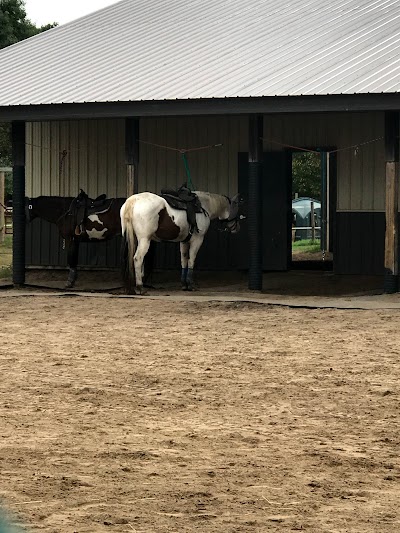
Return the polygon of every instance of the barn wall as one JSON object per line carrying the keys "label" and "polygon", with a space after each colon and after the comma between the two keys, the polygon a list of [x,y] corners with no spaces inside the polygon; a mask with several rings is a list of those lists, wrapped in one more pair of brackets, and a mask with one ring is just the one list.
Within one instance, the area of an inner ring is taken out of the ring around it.
{"label": "barn wall", "polygon": [[[144,142],[139,143],[139,177],[138,190],[157,192],[166,187],[177,188],[187,180],[182,155],[178,152],[157,146],[153,144],[175,148],[197,148],[217,144],[223,144],[219,147],[190,152],[186,155],[194,188],[231,196],[237,193],[238,173],[238,152],[247,150],[248,125],[246,116],[225,117],[189,117],[145,118],[140,120],[140,139]],[[236,238],[220,232],[211,228],[197,258],[196,270],[228,270],[237,268]],[[168,269],[178,269],[180,265],[179,247],[172,243],[162,243],[156,247],[156,263]]]}
{"label": "barn wall", "polygon": [[[308,148],[329,147],[334,147],[338,150],[337,155],[337,211],[385,211],[385,170],[383,137],[384,133],[384,113],[366,113],[314,114],[308,115],[300,114],[292,115],[266,116],[264,120],[264,151],[278,151],[286,148],[279,143]],[[380,139],[374,142],[359,146],[358,150],[349,147],[375,139]]]}
{"label": "barn wall", "polygon": [[267,116],[264,121],[264,144],[264,150],[281,150],[286,149],[280,143],[309,148],[330,147],[337,149],[337,211],[334,232],[334,268],[336,273],[345,274],[366,274],[382,275],[384,268],[384,248],[385,172],[384,149],[384,113],[353,113]]}
{"label": "barn wall", "polygon": [[[339,150],[337,154],[338,168],[338,211],[384,211],[385,187],[384,143],[382,138],[384,134],[384,114],[376,112],[365,113],[270,115],[264,117],[264,151],[276,151],[285,150],[287,145],[309,148],[332,147]],[[192,178],[196,188],[232,195],[237,187],[237,153],[247,151],[248,133],[246,116],[214,117],[146,118],[140,120],[140,136],[142,140],[161,145],[183,148],[223,143],[223,147],[188,154]],[[157,191],[166,186],[180,186],[185,180],[185,173],[180,154],[163,148],[140,144],[139,190]],[[379,140],[363,145],[361,144],[375,139]],[[360,145],[358,149],[350,147]]]}
{"label": "barn wall", "polygon": [[[124,120],[107,119],[51,122],[36,122],[27,124],[26,133],[26,187],[27,195],[34,197],[41,195],[64,196],[76,196],[81,188],[93,197],[106,192],[109,197],[122,197],[126,195],[126,174],[124,160],[125,140]],[[63,160],[62,154],[64,150],[68,153]]]}
{"label": "barn wall", "polygon": [[[145,118],[140,120],[140,140],[175,148],[195,148],[217,144],[224,146],[187,153],[187,157],[194,188],[221,194],[234,195],[237,191],[238,161],[238,152],[247,150],[248,125],[246,116],[225,117],[193,117],[163,118]],[[181,153],[147,144],[140,143],[139,170],[139,192],[144,190],[158,192],[165,187],[178,187],[187,180]]]}
{"label": "barn wall", "polygon": [[[126,175],[124,163],[124,119],[93,120],[27,123],[27,194],[31,196],[46,195],[75,195],[81,187],[92,196],[105,192],[110,196],[124,196],[126,192]],[[339,114],[287,115],[269,115],[264,118],[264,151],[284,150],[286,145],[305,147],[334,147],[338,149],[338,211],[384,211],[385,173],[383,136],[384,132],[384,113],[343,113]],[[191,152],[187,155],[193,182],[196,188],[226,194],[235,194],[237,187],[237,153],[247,151],[247,116],[215,117],[142,118],[140,122],[140,140],[160,145],[181,148],[198,147],[222,143],[221,147]],[[159,191],[164,187],[178,187],[186,178],[181,153],[140,142],[139,190]],[[377,142],[362,145],[357,149],[344,149],[380,137]],[[60,163],[63,150],[67,151],[64,163]]]}
{"label": "barn wall", "polygon": [[[269,115],[264,117],[264,151],[286,150],[288,145],[312,148],[334,146],[337,150],[337,240],[336,255],[340,271],[348,272],[358,260],[366,271],[372,271],[372,266],[360,260],[355,243],[369,242],[373,234],[372,250],[382,250],[381,218],[385,205],[384,122],[384,113],[343,113],[339,114],[323,114]],[[81,187],[93,197],[102,193],[112,196],[126,196],[126,176],[124,156],[125,135],[123,119],[94,120],[27,123],[27,194],[31,196],[46,195],[76,195]],[[194,148],[216,144],[223,146],[191,152],[187,155],[193,182],[195,188],[231,195],[238,191],[238,153],[247,151],[248,139],[248,116],[223,116],[218,117],[183,117],[141,118],[140,123],[140,139],[154,144],[140,143],[138,190],[158,192],[164,187],[178,187],[187,179],[180,153],[153,144],[178,148]],[[29,225],[27,244],[28,264],[65,265],[65,253],[48,253],[48,247],[58,246],[56,233],[42,224]],[[206,268],[228,268],[234,265],[233,253],[226,254],[228,243],[222,244],[220,236],[208,239],[209,245],[202,250],[199,264]],[[80,264],[110,266],[118,265],[117,248],[110,249],[108,245],[101,249],[96,245],[90,245],[82,251]],[[159,265],[175,269],[179,261],[176,246],[159,246]],[[379,253],[379,261],[375,260],[374,272],[382,264]],[[224,262],[219,250],[230,257]],[[68,152],[61,165],[63,149]],[[348,147],[359,145],[358,149]],[[364,213],[362,219],[357,215]]]}
{"label": "barn wall", "polygon": [[[62,196],[77,196],[81,187],[92,197],[105,193],[111,197],[126,197],[126,175],[124,158],[125,142],[124,120],[96,120],[27,123],[26,131],[26,195],[34,197],[41,195]],[[26,245],[26,260],[28,265],[41,266],[67,266],[67,256],[56,226],[45,221],[37,219],[27,226]],[[119,238],[102,243],[81,244],[79,254],[79,265],[91,266],[101,268],[114,268],[119,266]],[[65,158],[61,157],[64,150],[67,152]]]}

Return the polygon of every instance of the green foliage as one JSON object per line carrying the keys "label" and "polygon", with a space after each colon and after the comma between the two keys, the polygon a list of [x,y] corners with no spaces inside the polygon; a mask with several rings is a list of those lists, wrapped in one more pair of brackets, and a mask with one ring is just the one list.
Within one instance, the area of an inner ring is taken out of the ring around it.
{"label": "green foliage", "polygon": [[292,249],[293,253],[299,252],[306,253],[312,253],[319,252],[321,249],[321,245],[320,240],[305,239],[305,240],[296,241],[292,243]]}
{"label": "green foliage", "polygon": [[[4,241],[0,245],[0,279],[7,279],[12,277],[12,245],[13,241],[12,236],[13,235],[7,234],[4,237]],[[1,526],[0,528],[0,533],[2,533]]]}
{"label": "green foliage", "polygon": [[0,123],[0,166],[2,167],[7,166],[11,166],[11,139],[10,124],[6,123]]}
{"label": "green foliage", "polygon": [[[12,258],[12,235],[5,235],[5,240],[0,246],[0,278],[6,278],[10,277],[11,272]],[[0,532],[1,533],[1,528]]]}
{"label": "green foliage", "polygon": [[4,242],[0,245],[0,249],[3,250],[12,250],[12,235],[8,234],[6,236],[5,234]]}
{"label": "green foliage", "polygon": [[292,160],[292,169],[293,181],[292,188],[293,194],[297,192],[299,197],[310,197],[319,200],[321,199],[321,168],[320,155],[310,152],[294,152]]}
{"label": "green foliage", "polygon": [[0,49],[32,36],[35,35],[35,27],[26,17],[26,13],[23,1],[21,0],[0,0]]}
{"label": "green foliage", "polygon": [[311,245],[316,245],[314,244],[319,243],[319,239],[317,239],[314,241],[311,239],[305,239],[297,241],[296,240],[293,244],[293,247],[296,248],[307,247]]}
{"label": "green foliage", "polygon": [[[54,27],[58,24],[55,23],[49,24],[39,27],[35,26],[27,17],[24,0],[0,0],[0,49],[1,49]],[[4,123],[0,123],[0,166],[11,166],[11,145],[10,124]],[[6,194],[12,194],[12,184],[10,176],[6,174]],[[5,83],[7,79],[7,73],[3,73]]]}
{"label": "green foliage", "polygon": [[25,6],[25,2],[22,0],[0,0],[0,49],[13,44],[42,32],[57,25],[56,23],[46,25],[39,27],[35,26],[27,17]]}
{"label": "green foliage", "polygon": [[[0,266],[0,279],[8,279],[12,278],[12,267],[11,265],[9,266]],[[8,530],[4,530],[4,533],[10,533],[10,531]],[[1,529],[0,528],[0,533],[3,533]]]}
{"label": "green foliage", "polygon": [[12,196],[13,185],[13,181],[12,172],[6,172],[5,175],[5,198],[7,199]]}

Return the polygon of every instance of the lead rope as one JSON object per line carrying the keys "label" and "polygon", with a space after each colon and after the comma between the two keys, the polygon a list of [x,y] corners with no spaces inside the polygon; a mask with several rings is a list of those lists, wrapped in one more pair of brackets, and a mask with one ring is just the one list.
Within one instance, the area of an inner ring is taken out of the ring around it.
{"label": "lead rope", "polygon": [[193,148],[187,149],[183,149],[162,145],[156,143],[152,143],[147,141],[139,140],[141,143],[156,147],[174,151],[179,152],[182,156],[182,158],[186,174],[186,186],[191,190],[195,189],[194,188],[189,166],[186,154],[190,152],[203,150],[210,149],[223,146],[223,144],[221,143]]}
{"label": "lead rope", "polygon": [[182,152],[182,157],[186,173],[187,178],[186,185],[188,189],[192,191],[194,189],[192,181],[189,167],[187,159],[186,154],[185,152]]}

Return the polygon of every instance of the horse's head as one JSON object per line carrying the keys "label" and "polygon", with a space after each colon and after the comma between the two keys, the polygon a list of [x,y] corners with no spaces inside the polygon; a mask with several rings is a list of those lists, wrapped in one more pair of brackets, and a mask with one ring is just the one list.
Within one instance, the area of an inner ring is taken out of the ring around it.
{"label": "horse's head", "polygon": [[70,204],[73,198],[67,197],[45,196],[40,196],[35,198],[25,197],[25,215],[27,224],[36,218],[40,218],[52,223],[57,223],[63,215],[67,213]]}
{"label": "horse's head", "polygon": [[240,229],[240,223],[239,221],[245,218],[244,216],[239,214],[239,208],[243,201],[242,197],[238,193],[231,199],[229,199],[229,205],[228,214],[227,218],[226,218],[221,221],[223,225],[223,231],[228,231],[231,233],[237,233]]}
{"label": "horse's head", "polygon": [[80,205],[81,204],[86,204],[90,199],[87,193],[82,189],[80,189],[80,191],[78,195],[73,201]]}

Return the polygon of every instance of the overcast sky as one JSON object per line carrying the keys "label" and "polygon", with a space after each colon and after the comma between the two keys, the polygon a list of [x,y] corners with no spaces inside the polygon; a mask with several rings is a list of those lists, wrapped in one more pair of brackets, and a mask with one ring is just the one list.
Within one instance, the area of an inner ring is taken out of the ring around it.
{"label": "overcast sky", "polygon": [[107,6],[115,3],[120,0],[66,0],[65,2],[61,0],[25,0],[25,5],[28,18],[35,24],[39,26],[49,23],[58,22],[60,25],[78,18]]}

